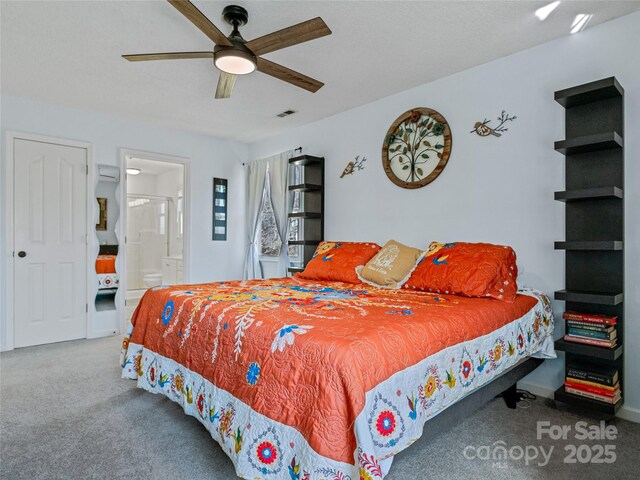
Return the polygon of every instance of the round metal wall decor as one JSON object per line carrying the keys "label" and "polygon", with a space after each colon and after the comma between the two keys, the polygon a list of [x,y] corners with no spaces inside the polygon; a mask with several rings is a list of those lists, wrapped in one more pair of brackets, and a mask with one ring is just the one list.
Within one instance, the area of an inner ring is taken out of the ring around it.
{"label": "round metal wall decor", "polygon": [[382,159],[384,170],[391,181],[402,188],[420,188],[430,183],[438,177],[447,164],[450,155],[452,143],[451,130],[445,118],[437,111],[427,108],[415,108],[406,112],[396,119],[388,130],[382,149]]}

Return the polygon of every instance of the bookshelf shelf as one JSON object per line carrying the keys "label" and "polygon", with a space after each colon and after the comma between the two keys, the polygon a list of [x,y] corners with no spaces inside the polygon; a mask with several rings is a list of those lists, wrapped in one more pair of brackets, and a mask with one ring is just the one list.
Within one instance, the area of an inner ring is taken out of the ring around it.
{"label": "bookshelf shelf", "polygon": [[288,216],[290,218],[294,218],[313,219],[319,219],[323,218],[321,213],[301,212],[297,212],[295,213],[289,213]]}
{"label": "bookshelf shelf", "polygon": [[303,155],[293,158],[289,160],[290,165],[299,165],[303,166],[314,165],[322,165],[324,161],[324,157],[318,157],[307,155]]}
{"label": "bookshelf shelf", "polygon": [[587,200],[608,199],[623,199],[623,189],[613,186],[606,186],[604,187],[599,187],[570,190],[555,192],[555,200],[566,202],[571,202]]}
{"label": "bookshelf shelf", "polygon": [[623,346],[619,345],[612,349],[566,341],[563,338],[555,341],[554,345],[557,350],[567,352],[572,354],[613,361],[618,359],[623,354]]}
{"label": "bookshelf shelf", "polygon": [[[565,310],[586,315],[602,315],[606,317],[616,317],[615,332],[618,345],[614,349],[560,339],[554,343],[556,349],[565,352],[565,366],[574,365],[588,373],[606,367],[617,372],[621,388],[622,400],[613,405],[565,392],[564,384],[554,393],[555,401],[603,415],[615,415],[624,401],[624,270],[624,197],[622,187],[624,183],[624,90],[614,76],[554,92],[555,101],[565,108],[565,139],[554,143],[554,149],[565,156],[565,190],[555,192],[554,199],[565,203],[565,241],[557,241],[554,245],[555,250],[564,250],[565,276],[565,288],[555,292],[555,300],[565,301]],[[606,329],[593,328],[598,322],[586,329],[578,327],[574,331],[576,336],[589,339],[598,338],[610,339],[614,334]]]}
{"label": "bookshelf shelf", "polygon": [[322,241],[320,240],[293,240],[288,242],[289,245],[308,246],[312,246],[317,245]]}
{"label": "bookshelf shelf", "polygon": [[624,143],[622,138],[616,131],[606,132],[569,138],[555,142],[555,150],[562,154],[569,155],[623,147]]}
{"label": "bookshelf shelf", "polygon": [[322,185],[306,183],[303,184],[291,185],[288,187],[289,191],[294,191],[307,192],[316,191],[320,192],[323,189]]}
{"label": "bookshelf shelf", "polygon": [[606,99],[610,99],[622,96],[623,90],[615,77],[610,77],[604,79],[578,86],[569,88],[555,92],[554,97],[559,104],[566,108],[577,106]]}
{"label": "bookshelf shelf", "polygon": [[623,300],[623,293],[617,293],[596,292],[576,291],[564,290],[555,291],[555,299],[569,302],[584,303],[614,306],[620,304]]}
{"label": "bookshelf shelf", "polygon": [[595,250],[618,251],[623,249],[623,241],[559,241],[555,243],[555,250]]}
{"label": "bookshelf shelf", "polygon": [[554,394],[554,399],[563,403],[571,404],[588,410],[594,412],[596,412],[607,415],[615,415],[623,404],[622,399],[615,404],[611,404],[583,397],[565,392],[564,386],[562,386],[556,390]]}

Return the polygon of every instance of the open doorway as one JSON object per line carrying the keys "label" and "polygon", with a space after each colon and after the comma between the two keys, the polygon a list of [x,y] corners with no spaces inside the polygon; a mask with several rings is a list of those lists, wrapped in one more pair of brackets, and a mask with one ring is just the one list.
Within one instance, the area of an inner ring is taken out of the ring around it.
{"label": "open doorway", "polygon": [[186,163],[184,159],[140,152],[125,153],[126,188],[124,193],[125,227],[125,291],[126,319],[130,319],[146,289],[164,285],[180,284],[185,282],[185,252],[187,225],[188,220],[186,208],[187,204]]}

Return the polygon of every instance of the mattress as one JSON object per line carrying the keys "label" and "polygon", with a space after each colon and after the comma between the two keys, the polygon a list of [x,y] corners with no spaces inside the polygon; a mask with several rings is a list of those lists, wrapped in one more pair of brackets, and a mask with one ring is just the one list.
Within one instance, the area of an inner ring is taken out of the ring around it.
{"label": "mattress", "polygon": [[528,356],[554,357],[552,336],[553,326],[550,302],[544,294],[531,290],[521,291],[513,302],[377,288],[367,286],[289,278],[153,288],[145,293],[134,315],[121,352],[122,376],[136,380],[139,387],[166,396],[181,405],[186,413],[199,419],[232,460],[239,475],[245,478],[344,479],[350,478],[383,479],[392,457],[422,435],[425,422]]}

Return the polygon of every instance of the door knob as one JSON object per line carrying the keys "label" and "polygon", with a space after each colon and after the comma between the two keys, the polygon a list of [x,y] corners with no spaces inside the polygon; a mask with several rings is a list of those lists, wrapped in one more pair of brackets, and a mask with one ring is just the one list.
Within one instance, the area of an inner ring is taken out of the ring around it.
{"label": "door knob", "polygon": [[19,257],[22,258],[26,257],[26,252],[24,251],[19,251],[18,254]]}

